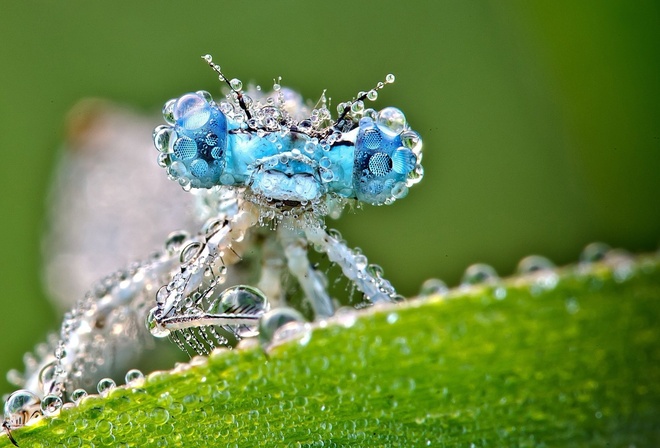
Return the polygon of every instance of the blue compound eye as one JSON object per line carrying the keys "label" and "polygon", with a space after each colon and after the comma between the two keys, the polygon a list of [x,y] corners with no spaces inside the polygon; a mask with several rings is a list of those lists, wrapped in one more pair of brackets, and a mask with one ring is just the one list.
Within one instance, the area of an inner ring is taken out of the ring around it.
{"label": "blue compound eye", "polygon": [[168,102],[163,111],[165,119],[170,125],[158,128],[154,135],[154,140],[157,148],[167,155],[163,159],[170,175],[176,179],[182,186],[193,188],[210,188],[220,183],[220,178],[225,167],[227,147],[227,120],[207,92],[198,92],[186,94],[175,100]]}
{"label": "blue compound eye", "polygon": [[376,152],[369,158],[368,165],[368,169],[371,175],[378,177],[383,177],[387,175],[392,169],[392,160],[387,154],[380,152]]}
{"label": "blue compound eye", "polygon": [[362,141],[365,148],[370,149],[377,149],[381,145],[382,137],[379,131],[375,129],[369,129],[364,132],[362,137]]}
{"label": "blue compound eye", "polygon": [[401,138],[407,132],[407,124],[403,115],[397,108],[387,108],[380,112],[375,122],[372,118],[363,118],[360,122],[355,145],[355,154],[353,176],[353,184],[355,195],[358,200],[377,205],[390,203],[396,199],[405,196],[407,192],[407,181],[410,174],[415,168],[417,163],[417,155],[405,145],[411,146]]}

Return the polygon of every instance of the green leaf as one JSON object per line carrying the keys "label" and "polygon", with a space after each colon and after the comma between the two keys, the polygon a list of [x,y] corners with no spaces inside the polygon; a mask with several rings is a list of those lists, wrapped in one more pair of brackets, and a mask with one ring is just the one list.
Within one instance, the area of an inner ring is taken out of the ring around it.
{"label": "green leaf", "polygon": [[[574,266],[550,273],[510,279],[503,283],[454,289],[447,296],[413,300],[402,305],[346,314],[331,323],[315,327],[312,333],[272,349],[267,358],[259,347],[216,353],[207,359],[194,359],[189,367],[153,374],[139,387],[116,388],[108,397],[89,397],[77,407],[12,433],[21,446],[248,446],[600,446],[658,446],[660,442],[660,325],[660,260],[656,255],[633,258],[618,256],[605,263]],[[11,446],[7,438],[0,439],[0,446]]]}

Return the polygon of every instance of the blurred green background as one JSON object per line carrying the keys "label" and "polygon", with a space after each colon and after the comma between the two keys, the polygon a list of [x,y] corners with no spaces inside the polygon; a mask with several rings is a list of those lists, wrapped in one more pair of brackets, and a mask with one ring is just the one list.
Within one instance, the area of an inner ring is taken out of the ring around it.
{"label": "blurred green background", "polygon": [[[398,106],[424,139],[425,179],[402,201],[388,207],[369,207],[335,223],[352,246],[360,246],[371,261],[382,265],[388,278],[406,295],[414,295],[425,278],[438,277],[456,285],[465,267],[474,262],[490,263],[503,275],[511,274],[519,258],[532,253],[544,254],[560,265],[576,260],[583,245],[598,239],[634,251],[656,250],[660,236],[660,5],[653,1],[561,2],[488,1],[378,2],[128,2],[4,2],[0,7],[0,122],[2,159],[0,240],[0,303],[2,307],[0,373],[22,365],[21,355],[60,324],[40,285],[40,237],[44,224],[46,192],[63,138],[65,113],[82,97],[104,97],[155,114],[165,100],[190,90],[219,91],[217,80],[198,56],[211,52],[229,75],[268,86],[280,74],[285,84],[316,100],[325,87],[336,103],[370,87],[391,71],[398,81],[381,92],[376,107]],[[11,389],[2,377],[0,391]]]}

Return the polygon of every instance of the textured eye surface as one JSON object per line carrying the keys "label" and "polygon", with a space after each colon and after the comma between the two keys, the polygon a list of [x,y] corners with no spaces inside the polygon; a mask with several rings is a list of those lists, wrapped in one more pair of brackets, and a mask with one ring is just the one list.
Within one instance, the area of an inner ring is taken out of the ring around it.
{"label": "textured eye surface", "polygon": [[371,129],[366,131],[365,132],[363,138],[363,143],[365,148],[372,149],[377,149],[380,145],[382,138],[380,133],[375,129]]}
{"label": "textured eye surface", "polygon": [[197,155],[197,146],[194,140],[186,137],[181,137],[174,142],[173,152],[176,157],[182,160],[186,160],[191,159]]}
{"label": "textured eye surface", "polygon": [[369,160],[368,165],[369,169],[374,176],[384,176],[390,172],[392,168],[392,160],[387,154],[380,152],[376,152]]}
{"label": "textured eye surface", "polygon": [[406,148],[402,147],[396,150],[392,156],[392,166],[393,170],[400,174],[404,174],[406,175],[414,169],[417,161],[415,154],[410,150]]}

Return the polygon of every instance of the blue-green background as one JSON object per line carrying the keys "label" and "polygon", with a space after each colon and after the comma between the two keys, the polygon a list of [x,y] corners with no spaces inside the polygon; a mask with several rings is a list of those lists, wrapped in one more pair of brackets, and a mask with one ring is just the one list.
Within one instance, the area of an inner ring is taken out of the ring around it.
{"label": "blue-green background", "polygon": [[[65,113],[82,97],[104,97],[155,113],[166,99],[190,90],[218,91],[217,79],[198,57],[211,52],[230,76],[268,86],[276,75],[311,99],[327,88],[335,103],[371,86],[392,71],[398,82],[381,92],[377,106],[400,107],[424,140],[425,179],[401,202],[348,215],[336,224],[351,245],[360,246],[371,261],[383,266],[388,277],[406,295],[415,294],[424,278],[440,277],[455,285],[466,265],[479,261],[490,263],[503,275],[510,274],[520,258],[531,253],[542,253],[558,263],[574,261],[585,244],[598,239],[636,251],[656,250],[660,233],[660,5],[653,1],[613,1],[589,2],[566,0],[555,2],[496,1],[240,2],[3,2],[0,6],[0,239],[0,372],[21,365],[21,354],[60,324],[40,285],[40,237],[44,223],[45,195],[63,135]],[[0,390],[10,390],[2,379]]]}

